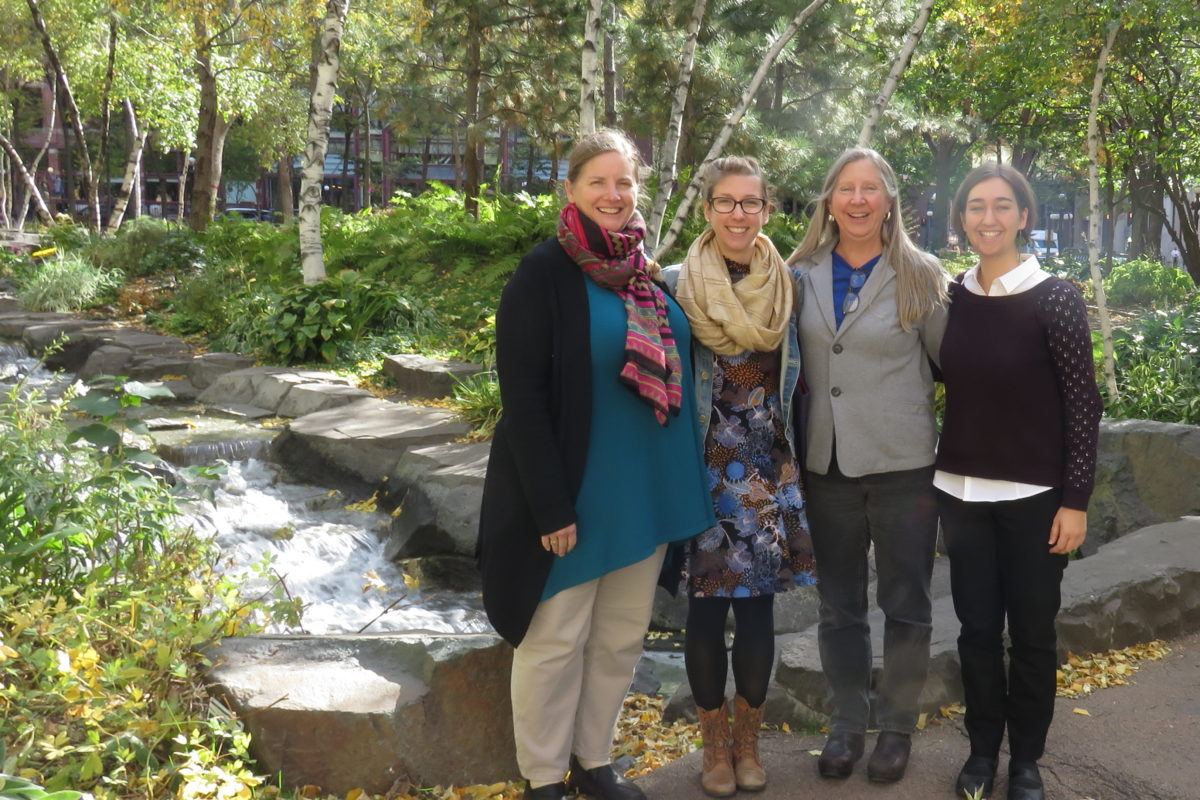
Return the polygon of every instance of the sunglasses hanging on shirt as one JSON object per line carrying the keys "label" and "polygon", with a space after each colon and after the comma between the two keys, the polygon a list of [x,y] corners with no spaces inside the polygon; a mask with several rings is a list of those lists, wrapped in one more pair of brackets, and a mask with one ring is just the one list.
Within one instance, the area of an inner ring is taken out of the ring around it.
{"label": "sunglasses hanging on shirt", "polygon": [[867,279],[866,273],[862,270],[855,270],[851,272],[849,284],[849,290],[843,300],[841,311],[843,316],[856,311],[859,306],[859,291],[864,286]]}

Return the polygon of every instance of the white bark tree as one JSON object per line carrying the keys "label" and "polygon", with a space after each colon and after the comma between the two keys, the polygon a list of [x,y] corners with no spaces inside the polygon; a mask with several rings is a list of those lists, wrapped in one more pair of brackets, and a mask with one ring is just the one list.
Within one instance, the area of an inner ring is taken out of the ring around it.
{"label": "white bark tree", "polygon": [[135,111],[132,102],[126,98],[123,103],[127,126],[130,136],[130,142],[122,184],[114,200],[106,230],[107,234],[115,234],[122,223],[134,186],[138,183],[142,156],[148,132],[145,126],[139,128]]}
{"label": "white bark tree", "polygon": [[656,259],[662,260],[662,256],[670,250],[681,232],[684,222],[699,191],[699,177],[702,167],[719,157],[733,132],[745,114],[758,90],[783,49],[812,15],[825,5],[826,0],[813,0],[808,6],[798,13],[768,48],[756,72],[744,91],[738,106],[729,114],[722,128],[690,182],[666,236],[660,244],[655,254]]}
{"label": "white bark tree", "polygon": [[1116,381],[1111,320],[1109,316],[1102,277],[1099,266],[1099,248],[1102,214],[1099,190],[1098,167],[1099,136],[1098,111],[1107,69],[1107,62],[1120,27],[1120,19],[1115,19],[1108,23],[1105,42],[1099,54],[1093,83],[1088,123],[1088,168],[1090,209],[1088,246],[1090,271],[1097,305],[1103,342],[1105,379],[1110,401],[1118,398],[1118,389]]}
{"label": "white bark tree", "polygon": [[678,148],[681,136],[682,122],[694,66],[694,57],[700,26],[707,7],[707,0],[696,0],[686,28],[686,36],[681,56],[680,68],[676,80],[666,137],[660,150],[657,168],[658,184],[647,229],[646,244],[651,253],[656,250],[667,206],[677,186],[678,172]]}
{"label": "white bark tree", "polygon": [[53,222],[53,218],[33,177],[26,168],[18,152],[11,141],[2,133],[0,133],[0,146],[8,156],[10,168],[18,174],[26,186],[28,197],[33,203],[39,218],[43,223],[48,225]]}
{"label": "white bark tree", "polygon": [[[41,161],[48,152],[53,138],[56,125],[58,102],[58,92],[51,92],[50,113],[44,125],[45,135],[42,146],[34,158],[27,166],[28,173],[36,178]],[[23,230],[31,203],[26,199],[16,211],[13,227],[19,231]],[[53,86],[54,82],[52,76],[47,74],[47,83]]]}
{"label": "white bark tree", "polygon": [[580,106],[580,118],[579,129],[582,136],[596,131],[596,104],[599,70],[598,44],[600,37],[600,26],[604,0],[589,0],[585,23],[581,65]]}
{"label": "white bark tree", "polygon": [[857,143],[858,147],[868,147],[875,130],[897,87],[901,76],[907,67],[928,23],[934,0],[922,0],[913,24],[909,30],[903,45],[893,64],[887,79],[874,101],[870,112],[860,132]]}
{"label": "white bark tree", "polygon": [[309,110],[308,136],[304,154],[299,209],[299,234],[302,272],[305,283],[317,283],[325,278],[320,222],[325,155],[328,147],[329,130],[339,71],[341,42],[350,0],[327,0],[325,15],[320,25],[312,68],[313,84]]}

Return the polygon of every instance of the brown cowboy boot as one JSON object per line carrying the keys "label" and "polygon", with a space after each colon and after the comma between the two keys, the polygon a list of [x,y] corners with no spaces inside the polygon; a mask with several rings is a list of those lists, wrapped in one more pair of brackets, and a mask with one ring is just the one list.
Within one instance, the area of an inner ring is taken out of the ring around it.
{"label": "brown cowboy boot", "polygon": [[758,741],[763,715],[763,706],[752,708],[743,697],[739,695],[734,700],[733,748],[737,789],[745,791],[762,791],[766,785],[766,776],[758,752]]}
{"label": "brown cowboy boot", "polygon": [[732,758],[732,736],[728,715],[727,703],[723,702],[719,709],[707,710],[697,706],[703,741],[703,760],[701,783],[704,792],[711,797],[728,797],[734,795],[738,787],[735,779]]}

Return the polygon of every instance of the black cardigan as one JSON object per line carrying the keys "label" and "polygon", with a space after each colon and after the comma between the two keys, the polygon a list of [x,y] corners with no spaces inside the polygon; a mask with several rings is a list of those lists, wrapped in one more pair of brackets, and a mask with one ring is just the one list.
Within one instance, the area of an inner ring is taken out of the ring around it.
{"label": "black cardigan", "polygon": [[554,238],[540,244],[524,258],[503,291],[496,320],[497,362],[503,411],[493,439],[482,502],[477,552],[482,578],[484,608],[494,628],[515,647],[523,640],[542,593],[555,556],[541,547],[540,537],[577,521],[574,506],[582,480],[588,448],[592,405],[590,327],[585,275]]}

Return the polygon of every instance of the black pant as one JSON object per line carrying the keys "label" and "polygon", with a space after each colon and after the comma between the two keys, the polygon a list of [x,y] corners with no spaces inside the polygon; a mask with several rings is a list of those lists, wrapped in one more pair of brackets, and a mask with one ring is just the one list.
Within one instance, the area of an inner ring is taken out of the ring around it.
{"label": "black pant", "polygon": [[774,665],[774,635],[773,612],[774,594],[747,598],[707,597],[690,597],[685,639],[685,664],[689,682],[697,705],[706,710],[718,709],[724,703],[728,660],[724,639],[726,622],[731,607],[734,613],[735,629],[732,658],[736,690],[751,707],[757,708],[765,702],[771,672]]}
{"label": "black pant", "polygon": [[[938,490],[937,494],[945,542],[950,560],[953,601],[961,626],[958,645],[966,703],[966,723],[973,755],[996,758],[1007,725],[1011,758],[1036,762],[1042,755],[1054,708],[1058,660],[1055,620],[1060,604],[1060,586],[1067,556],[1050,553],[1048,541],[1053,519],[1060,506],[1061,490],[1051,490],[1020,500],[996,502],[965,502]],[[1010,642],[1007,677],[1005,672],[1003,638],[1006,615]]]}

